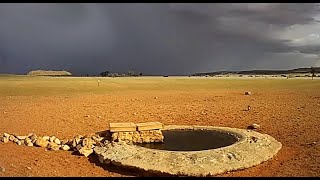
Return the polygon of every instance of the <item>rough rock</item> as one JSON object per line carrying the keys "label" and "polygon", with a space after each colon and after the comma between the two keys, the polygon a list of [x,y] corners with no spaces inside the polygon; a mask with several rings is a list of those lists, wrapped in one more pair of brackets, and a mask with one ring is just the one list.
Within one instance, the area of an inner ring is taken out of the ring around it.
{"label": "rough rock", "polygon": [[48,136],[44,136],[41,138],[47,141],[51,140],[50,139],[50,137]]}
{"label": "rough rock", "polygon": [[30,133],[26,136],[29,138],[34,135],[34,133]]}
{"label": "rough rock", "polygon": [[10,134],[6,133],[3,133],[4,136],[8,138],[10,137]]}
{"label": "rough rock", "polygon": [[82,138],[81,140],[82,136],[76,136],[72,141],[72,147],[74,148],[79,144],[82,142]]}
{"label": "rough rock", "polygon": [[93,149],[87,149],[89,148],[82,147],[79,151],[79,153],[85,156],[86,157],[87,157],[94,152]]}
{"label": "rough rock", "polygon": [[49,143],[46,139],[40,137],[40,138],[37,139],[34,144],[39,147],[47,147]]}
{"label": "rough rock", "polygon": [[50,137],[49,140],[51,142],[55,142],[53,141],[57,138],[54,136]]}
{"label": "rough rock", "polygon": [[16,138],[20,139],[18,140],[23,140],[27,138],[27,136],[16,136]]}
{"label": "rough rock", "polygon": [[60,149],[60,146],[53,142],[49,142],[48,147],[49,150],[53,150],[56,151]]}
{"label": "rough rock", "polygon": [[2,139],[3,142],[5,143],[9,142],[9,138],[4,136]]}
{"label": "rough rock", "polygon": [[82,141],[83,136],[81,135],[76,135],[78,136],[74,137],[74,139],[77,145],[78,144]]}
{"label": "rough rock", "polygon": [[259,129],[260,127],[260,125],[254,123],[250,125],[246,128],[249,129]]}
{"label": "rough rock", "polygon": [[71,148],[67,145],[62,145],[61,148],[63,150],[67,151]]}
{"label": "rough rock", "polygon": [[17,140],[16,143],[17,145],[21,145],[23,143],[21,141]]}
{"label": "rough rock", "polygon": [[75,148],[78,152],[82,147],[82,146],[83,145],[79,144],[78,145],[77,144]]}
{"label": "rough rock", "polygon": [[62,140],[61,141],[61,145],[64,145],[69,143],[69,140],[68,139],[64,139]]}
{"label": "rough rock", "polygon": [[92,149],[94,147],[95,141],[94,141],[90,138],[84,138],[82,141],[82,146],[88,148],[88,149]]}
{"label": "rough rock", "polygon": [[38,138],[36,134],[31,134],[33,135],[29,136],[30,140],[34,143],[33,141],[34,141]]}
{"label": "rough rock", "polygon": [[95,136],[90,137],[96,142],[101,142],[104,138],[99,136],[99,135]]}
{"label": "rough rock", "polygon": [[59,145],[61,144],[61,141],[57,138],[55,138],[53,142]]}
{"label": "rough rock", "polygon": [[32,140],[32,142],[34,145],[37,140],[37,138],[36,138]]}
{"label": "rough rock", "polygon": [[12,135],[9,136],[9,141],[14,141],[15,137]]}
{"label": "rough rock", "polygon": [[29,146],[33,146],[33,144],[31,140],[32,139],[26,138],[24,142],[25,145]]}

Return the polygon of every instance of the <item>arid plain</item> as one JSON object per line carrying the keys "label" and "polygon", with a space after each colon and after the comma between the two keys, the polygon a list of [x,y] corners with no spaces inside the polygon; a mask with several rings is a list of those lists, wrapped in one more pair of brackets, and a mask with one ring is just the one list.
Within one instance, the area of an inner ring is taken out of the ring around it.
{"label": "arid plain", "polygon": [[[83,135],[107,130],[109,122],[141,122],[158,121],[164,124],[224,126],[244,129],[253,122],[262,126],[257,132],[269,134],[282,143],[283,147],[274,158],[255,167],[219,175],[220,176],[265,176],[269,177],[280,176],[320,176],[320,79],[278,78],[236,78],[190,77],[119,77],[115,78],[87,77],[40,77],[18,76],[0,76],[0,133],[8,132],[24,135],[33,132],[39,135],[54,135],[60,138],[71,138],[79,134]],[[48,151],[44,148],[20,146],[10,142],[8,143],[0,143],[0,167],[5,168],[4,172],[0,172],[0,176],[106,176],[110,177],[119,176],[145,176],[145,173],[113,166],[101,165],[95,155],[85,156],[73,155],[71,151]],[[244,91],[251,91],[252,95],[248,96],[244,95]],[[246,111],[248,105],[252,106],[250,110]],[[98,88],[97,79],[101,80]]]}

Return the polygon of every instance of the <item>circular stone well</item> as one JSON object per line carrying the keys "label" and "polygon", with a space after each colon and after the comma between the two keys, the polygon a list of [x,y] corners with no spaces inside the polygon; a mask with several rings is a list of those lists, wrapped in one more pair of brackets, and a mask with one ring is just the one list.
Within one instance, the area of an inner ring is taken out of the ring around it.
{"label": "circular stone well", "polygon": [[164,173],[173,175],[188,176],[210,176],[220,174],[229,171],[237,170],[252,167],[270,159],[281,149],[282,145],[272,137],[266,134],[262,134],[251,130],[224,127],[202,126],[181,126],[172,125],[165,126],[163,131],[164,137],[164,143],[156,145],[155,144],[143,145],[131,145],[120,142],[108,144],[106,147],[95,147],[94,151],[99,156],[99,160],[103,163],[110,163],[121,166],[128,167],[133,167],[147,171]]}

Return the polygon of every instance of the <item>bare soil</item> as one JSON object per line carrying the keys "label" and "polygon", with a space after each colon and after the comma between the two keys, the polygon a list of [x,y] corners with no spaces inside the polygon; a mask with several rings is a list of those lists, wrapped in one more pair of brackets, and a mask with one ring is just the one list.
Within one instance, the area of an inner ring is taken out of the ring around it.
{"label": "bare soil", "polygon": [[[320,176],[320,95],[319,91],[279,90],[262,90],[246,97],[243,90],[203,90],[185,91],[181,90],[151,91],[133,91],[129,93],[68,95],[60,96],[55,95],[49,96],[6,96],[0,97],[0,132],[16,133],[22,135],[34,132],[38,135],[54,135],[60,138],[71,138],[79,134],[83,135],[107,130],[109,122],[144,122],[157,121],[167,124],[224,126],[238,128],[245,128],[252,123],[258,123],[261,127],[258,132],[269,134],[282,143],[283,147],[273,159],[254,167],[224,174],[218,176],[267,176],[271,177],[278,176]],[[0,142],[0,166],[5,168],[5,172],[0,172],[0,176],[110,176],[145,176],[144,172],[99,164],[98,160],[93,154],[88,158],[64,151],[47,151],[43,148],[20,146],[10,142],[6,144]],[[246,111],[247,105],[251,105],[251,110]]]}

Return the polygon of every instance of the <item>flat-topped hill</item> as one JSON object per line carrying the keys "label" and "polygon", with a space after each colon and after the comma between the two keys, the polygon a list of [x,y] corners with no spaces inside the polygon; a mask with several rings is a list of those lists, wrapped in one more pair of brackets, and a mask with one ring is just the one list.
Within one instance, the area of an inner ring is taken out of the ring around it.
{"label": "flat-topped hill", "polygon": [[69,72],[64,70],[33,70],[35,71],[31,71],[26,75],[37,76],[69,76],[73,75]]}

